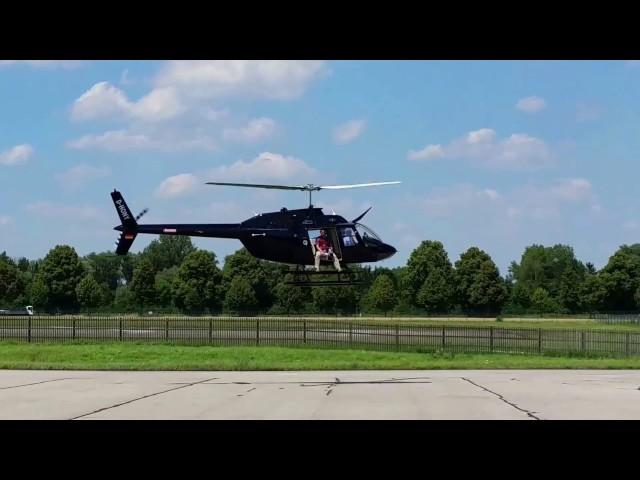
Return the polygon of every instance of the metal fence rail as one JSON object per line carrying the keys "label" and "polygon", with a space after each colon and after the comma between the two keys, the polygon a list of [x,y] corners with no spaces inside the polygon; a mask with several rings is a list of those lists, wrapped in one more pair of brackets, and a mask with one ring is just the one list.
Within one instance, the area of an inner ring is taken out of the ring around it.
{"label": "metal fence rail", "polygon": [[627,331],[521,328],[508,328],[492,326],[421,325],[397,323],[379,323],[368,321],[281,317],[171,317],[149,318],[125,316],[84,317],[62,316],[0,317],[0,340],[32,342],[165,342],[177,344],[235,346],[303,346],[326,348],[350,348],[386,351],[425,352],[540,354],[574,354],[608,356],[640,356],[640,333]]}
{"label": "metal fence rail", "polygon": [[597,321],[601,323],[614,324],[640,324],[640,313],[634,313],[595,313],[591,316]]}

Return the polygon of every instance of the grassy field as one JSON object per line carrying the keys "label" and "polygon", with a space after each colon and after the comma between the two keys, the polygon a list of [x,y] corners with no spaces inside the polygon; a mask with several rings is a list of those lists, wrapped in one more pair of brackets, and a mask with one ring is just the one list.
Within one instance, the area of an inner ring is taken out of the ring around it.
{"label": "grassy field", "polygon": [[118,343],[86,344],[77,343],[51,344],[0,342],[0,369],[121,370],[304,370],[393,370],[436,369],[640,369],[640,357],[624,358],[599,358],[536,356],[493,354],[407,353],[348,350],[335,350],[303,348],[180,346],[168,344]]}

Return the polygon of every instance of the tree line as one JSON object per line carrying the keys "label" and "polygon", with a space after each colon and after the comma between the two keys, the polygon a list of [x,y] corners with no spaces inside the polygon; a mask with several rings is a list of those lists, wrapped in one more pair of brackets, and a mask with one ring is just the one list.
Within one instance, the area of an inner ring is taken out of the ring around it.
{"label": "tree line", "polygon": [[493,316],[499,314],[574,314],[598,311],[632,311],[640,308],[640,244],[620,246],[601,270],[596,270],[592,264],[579,261],[569,245],[527,246],[519,262],[512,262],[506,275],[502,276],[489,254],[476,247],[470,247],[453,264],[440,241],[424,240],[411,254],[406,265],[392,269],[355,266],[365,285],[318,287],[298,287],[287,285],[288,266],[254,258],[243,248],[226,257],[222,269],[214,252],[196,248],[189,237],[162,235],[147,246],[141,253],[118,256],[110,252],[94,253],[80,257],[70,245],[57,245],[42,259],[11,258],[4,251],[0,256],[0,308],[12,308],[33,305],[37,311],[69,313],[74,312],[154,312],[200,314],[206,313],[255,314],[348,314],[361,313],[388,314],[462,314],[480,316]]}

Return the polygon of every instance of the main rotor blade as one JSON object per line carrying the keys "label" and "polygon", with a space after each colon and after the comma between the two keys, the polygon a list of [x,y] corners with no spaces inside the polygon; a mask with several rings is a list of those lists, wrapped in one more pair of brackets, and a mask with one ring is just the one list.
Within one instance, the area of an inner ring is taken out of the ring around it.
{"label": "main rotor blade", "polygon": [[385,185],[396,184],[400,184],[400,181],[394,181],[390,182],[382,182],[362,184],[346,185],[321,186],[318,188],[323,189],[341,189],[354,188],[374,186]]}
{"label": "main rotor blade", "polygon": [[206,182],[206,184],[211,185],[234,186],[244,187],[261,188],[271,189],[294,190],[301,190],[303,191],[309,188],[305,186],[292,186],[278,185],[256,184],[233,183],[215,182]]}

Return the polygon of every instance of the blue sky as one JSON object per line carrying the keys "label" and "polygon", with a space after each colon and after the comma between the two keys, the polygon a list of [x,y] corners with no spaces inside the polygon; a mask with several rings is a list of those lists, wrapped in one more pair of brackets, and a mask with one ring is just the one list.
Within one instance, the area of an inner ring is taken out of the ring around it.
{"label": "blue sky", "polygon": [[[640,143],[640,62],[636,61],[93,61],[0,61],[0,249],[12,256],[41,257],[56,244],[69,243],[81,254],[112,249],[117,235],[111,228],[119,223],[109,197],[111,189],[120,189],[134,212],[150,208],[144,222],[239,222],[258,212],[306,206],[307,194],[204,186],[204,181],[340,184],[401,180],[401,185],[316,193],[315,203],[352,219],[373,204],[363,221],[400,252],[378,265],[391,267],[404,264],[413,249],[424,239],[442,240],[452,262],[469,246],[479,246],[491,255],[504,275],[511,260],[518,260],[527,244],[572,244],[579,259],[602,266],[619,245],[640,240],[640,204],[636,192]],[[242,246],[235,240],[195,239],[197,245],[214,251],[220,260]],[[138,237],[132,251],[143,249],[154,237]]]}

